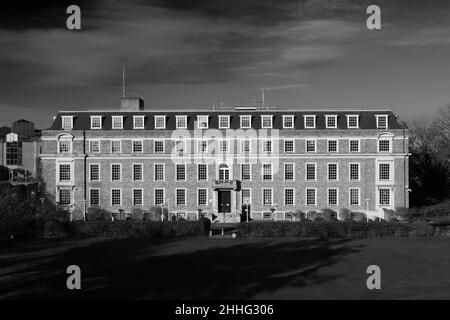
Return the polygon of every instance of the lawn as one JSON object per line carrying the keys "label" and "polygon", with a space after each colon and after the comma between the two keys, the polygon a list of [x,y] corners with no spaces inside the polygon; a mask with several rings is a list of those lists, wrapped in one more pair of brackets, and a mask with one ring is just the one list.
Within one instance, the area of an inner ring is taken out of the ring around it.
{"label": "lawn", "polygon": [[[221,239],[199,238],[159,242],[151,241],[86,239],[80,240],[46,240],[0,248],[0,299],[49,299],[53,298],[64,299],[450,299],[450,241],[446,239],[431,239],[386,237],[351,240],[256,239]],[[66,290],[66,267],[72,264],[79,265],[82,271],[82,290]],[[381,290],[371,291],[366,288],[366,267],[373,264],[381,267]]]}

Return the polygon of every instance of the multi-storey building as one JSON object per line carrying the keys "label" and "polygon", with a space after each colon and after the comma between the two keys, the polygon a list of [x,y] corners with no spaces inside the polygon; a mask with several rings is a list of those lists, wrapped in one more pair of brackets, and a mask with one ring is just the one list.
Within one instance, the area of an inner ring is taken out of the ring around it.
{"label": "multi-storey building", "polygon": [[50,129],[42,131],[43,150],[42,155],[43,177],[48,191],[61,206],[69,206],[80,214],[90,207],[99,206],[113,212],[130,212],[135,208],[146,210],[153,206],[164,206],[173,214],[189,219],[198,217],[199,211],[219,220],[237,220],[242,212],[249,211],[252,219],[289,219],[294,211],[316,211],[327,208],[337,211],[343,208],[383,218],[383,208],[394,209],[408,206],[408,133],[390,110],[262,110],[256,107],[215,110],[180,110],[170,109],[144,110],[143,101],[138,98],[123,98],[121,109],[106,111],[60,111]]}
{"label": "multi-storey building", "polygon": [[33,122],[28,121],[24,119],[19,119],[21,120],[14,121],[12,125],[12,132],[16,133],[20,142],[33,142],[35,139],[35,126]]}
{"label": "multi-storey building", "polygon": [[9,169],[9,179],[12,181],[22,180],[21,181],[39,178],[41,171],[40,161],[41,143],[39,137],[35,137],[34,141],[21,141],[16,133],[12,132],[7,134],[4,138],[0,137],[0,165]]}

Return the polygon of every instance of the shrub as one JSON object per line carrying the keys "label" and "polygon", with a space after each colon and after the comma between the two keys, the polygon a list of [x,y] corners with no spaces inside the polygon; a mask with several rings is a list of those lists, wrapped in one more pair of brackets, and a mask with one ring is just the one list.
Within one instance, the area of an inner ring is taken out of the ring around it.
{"label": "shrub", "polygon": [[199,222],[201,226],[201,231],[203,235],[208,235],[210,230],[211,230],[211,220],[205,217],[201,217],[199,220]]}
{"label": "shrub", "polygon": [[337,216],[338,216],[337,212],[331,209],[327,208],[324,209],[323,208],[319,214],[319,216],[327,221],[337,220]]}
{"label": "shrub", "polygon": [[83,236],[94,237],[125,238],[148,239],[164,239],[182,237],[188,237],[205,235],[205,226],[206,222],[194,221],[186,221],[182,220],[173,222],[169,221],[131,221],[99,221],[77,222],[73,223],[74,234]]}
{"label": "shrub", "polygon": [[111,220],[111,212],[107,211],[107,210],[100,207],[89,207],[86,212],[86,219],[87,221],[104,220]]}
{"label": "shrub", "polygon": [[337,221],[326,222],[323,218],[317,217],[315,221],[291,222],[284,221],[278,222],[262,222],[242,223],[238,225],[238,231],[242,236],[257,237],[292,237],[315,238],[337,238],[358,237],[397,236],[403,236],[408,235],[413,228],[411,225],[399,223],[375,222]]}
{"label": "shrub", "polygon": [[46,198],[43,196],[30,193],[27,197],[27,191],[24,198],[18,198],[14,187],[9,187],[7,193],[0,196],[0,238],[5,239],[13,237],[14,239],[33,238],[40,237],[44,235],[46,223],[51,221],[55,223],[65,223],[68,219],[68,214],[54,207],[48,199],[41,202],[40,198]]}
{"label": "shrub", "polygon": [[307,212],[306,217],[309,220],[314,221],[317,216],[318,218],[318,213],[316,211],[312,210],[311,210]]}
{"label": "shrub", "polygon": [[351,211],[349,209],[345,208],[341,208],[338,215],[338,219],[344,221],[351,220]]}
{"label": "shrub", "polygon": [[396,212],[394,210],[390,209],[383,208],[384,214],[384,219],[389,222],[393,220],[398,220],[394,217],[396,217]]}
{"label": "shrub", "polygon": [[366,215],[365,213],[361,212],[351,212],[351,216],[352,220],[359,222],[365,222],[367,220]]}
{"label": "shrub", "polygon": [[305,214],[302,210],[296,209],[294,213],[293,214],[294,219],[299,221],[307,219],[305,218]]}
{"label": "shrub", "polygon": [[450,201],[446,201],[435,205],[421,208],[425,217],[435,217],[450,216]]}

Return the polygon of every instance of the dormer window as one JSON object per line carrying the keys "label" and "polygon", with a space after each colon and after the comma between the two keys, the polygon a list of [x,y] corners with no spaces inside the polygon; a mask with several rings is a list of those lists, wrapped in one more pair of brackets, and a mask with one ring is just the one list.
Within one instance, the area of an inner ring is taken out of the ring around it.
{"label": "dormer window", "polygon": [[350,128],[359,128],[359,115],[347,115],[347,127]]}
{"label": "dormer window", "polygon": [[166,127],[166,116],[164,115],[158,115],[154,117],[154,121],[155,129],[165,129]]}
{"label": "dormer window", "polygon": [[326,128],[337,128],[337,115],[326,115]]}
{"label": "dormer window", "polygon": [[283,128],[287,129],[292,128],[294,128],[294,116],[292,115],[283,115]]}
{"label": "dormer window", "polygon": [[179,129],[187,129],[187,116],[185,115],[177,115],[176,118],[176,128]]}
{"label": "dormer window", "polygon": [[91,116],[91,129],[102,129],[102,116]]}
{"label": "dormer window", "polygon": [[246,129],[251,128],[251,115],[240,115],[240,128]]}
{"label": "dormer window", "polygon": [[207,115],[201,115],[197,116],[197,123],[198,129],[208,129],[209,125],[209,116]]}
{"label": "dormer window", "polygon": [[62,129],[65,130],[72,130],[73,128],[73,116],[62,116]]}
{"label": "dormer window", "polygon": [[112,116],[112,129],[123,129],[123,116]]}
{"label": "dormer window", "polygon": [[388,115],[376,115],[376,119],[377,129],[388,129]]}
{"label": "dormer window", "polygon": [[316,115],[304,115],[304,127],[307,128],[316,128]]}
{"label": "dormer window", "polygon": [[136,129],[144,129],[144,116],[133,116],[133,128]]}
{"label": "dormer window", "polygon": [[219,129],[229,129],[230,127],[230,116],[228,115],[219,115]]}
{"label": "dormer window", "polygon": [[272,128],[273,124],[272,125],[273,116],[271,115],[262,115],[261,118],[261,127],[264,129],[268,129]]}

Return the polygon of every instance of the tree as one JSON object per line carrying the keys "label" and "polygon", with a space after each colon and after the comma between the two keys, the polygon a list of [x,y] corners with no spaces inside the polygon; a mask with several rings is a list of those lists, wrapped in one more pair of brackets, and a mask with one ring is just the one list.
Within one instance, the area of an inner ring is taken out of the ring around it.
{"label": "tree", "polygon": [[409,127],[410,139],[410,189],[412,190],[411,197],[411,206],[420,206],[434,204],[442,201],[450,197],[450,165],[448,155],[449,150],[444,150],[443,146],[445,139],[442,134],[443,121],[439,122],[439,127],[437,124],[439,118],[429,120],[413,121]]}
{"label": "tree", "polygon": [[445,107],[438,110],[438,112],[433,121],[433,125],[436,129],[439,134],[437,138],[437,143],[438,141],[440,147],[439,150],[439,154],[446,159],[450,159],[450,104]]}

